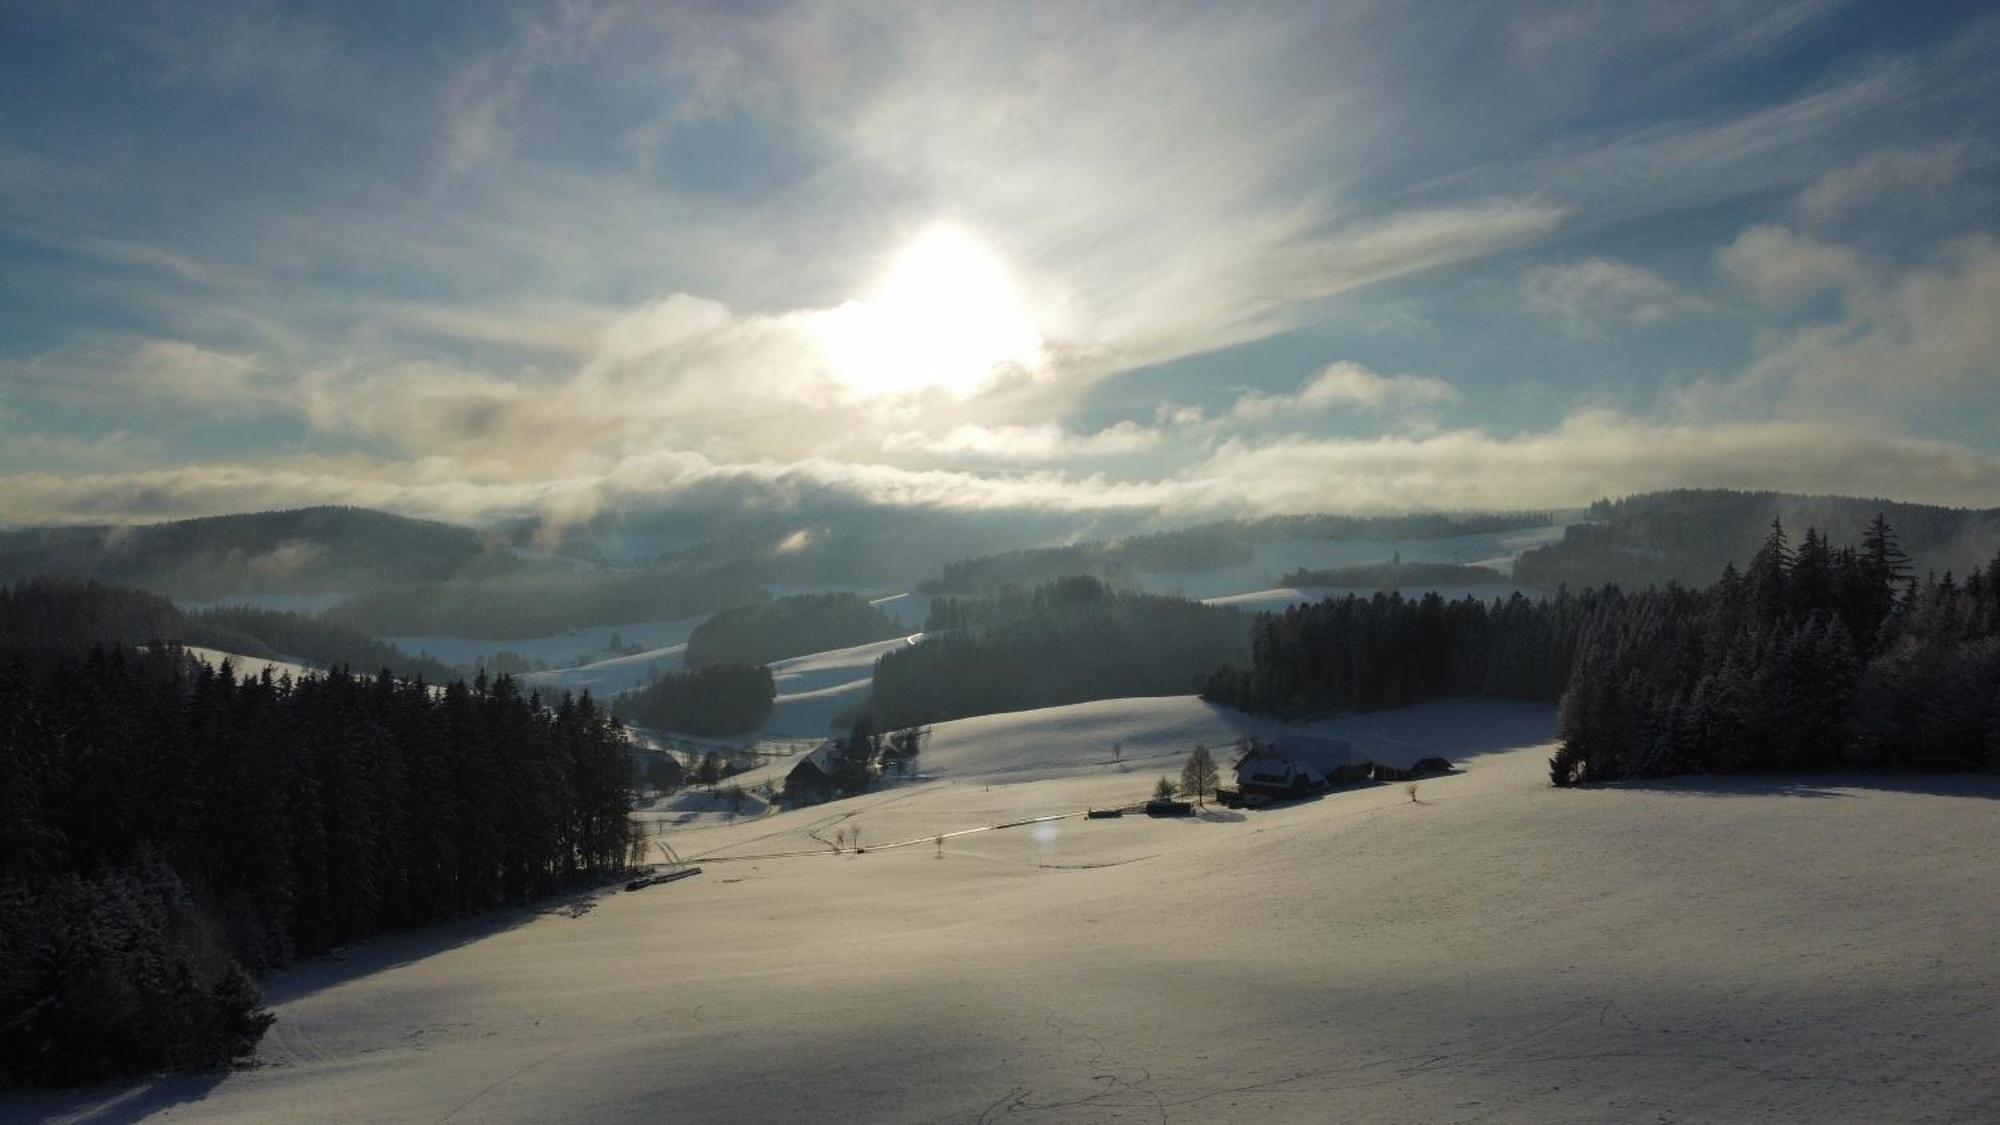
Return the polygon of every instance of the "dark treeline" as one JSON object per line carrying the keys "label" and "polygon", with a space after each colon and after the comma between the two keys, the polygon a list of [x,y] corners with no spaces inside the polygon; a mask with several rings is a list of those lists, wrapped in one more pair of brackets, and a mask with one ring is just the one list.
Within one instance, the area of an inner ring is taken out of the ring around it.
{"label": "dark treeline", "polygon": [[1438,562],[1392,562],[1318,569],[1300,568],[1286,574],[1280,584],[1287,587],[1376,587],[1389,588],[1411,585],[1461,585],[1502,583],[1509,579],[1489,567]]}
{"label": "dark treeline", "polygon": [[143,591],[67,579],[37,578],[0,590],[0,653],[80,653],[98,645],[136,645],[159,639],[213,648],[260,659],[292,658],[323,666],[344,665],[373,672],[385,669],[402,678],[424,677],[440,683],[459,671],[430,658],[418,657],[340,625],[304,614],[233,606],[185,613],[162,596]]}
{"label": "dark treeline", "polygon": [[1757,550],[1774,519],[1789,527],[1858,528],[1879,513],[1894,527],[1919,569],[1965,573],[1984,565],[2000,545],[2000,509],[1971,510],[1853,498],[1720,490],[1676,490],[1595,502],[1590,509],[1591,522],[1569,526],[1562,541],[1524,552],[1512,571],[1516,582],[1549,590],[1565,583],[1575,589],[1615,582],[1631,590],[1673,582],[1702,587],[1713,581],[1727,563],[1741,566]]}
{"label": "dark treeline", "polygon": [[770,716],[775,695],[773,676],[767,666],[739,664],[714,664],[667,675],[641,691],[615,697],[612,704],[614,715],[623,721],[663,731],[702,736],[730,735],[754,730]]}
{"label": "dark treeline", "polygon": [[[624,865],[629,842],[630,762],[621,729],[586,698],[544,709],[504,679],[441,688],[336,672],[302,681],[240,680],[192,661],[169,645],[64,652],[9,633],[13,653],[0,668],[0,1083],[62,1085],[154,1069],[218,1066],[252,1047],[268,1020],[258,1011],[255,972],[377,933],[522,902]],[[145,604],[103,588],[80,619],[20,588],[0,599],[8,625],[32,618],[59,626],[48,635],[81,637],[112,603]]]}
{"label": "dark treeline", "polygon": [[331,620],[373,636],[453,635],[498,640],[548,636],[576,628],[688,617],[722,606],[761,600],[766,592],[752,578],[738,571],[660,568],[610,573],[540,574],[461,582],[414,583],[371,591],[344,602],[324,614]]}
{"label": "dark treeline", "polygon": [[1220,669],[1202,683],[1203,698],[1248,710],[1293,714],[1341,708],[1366,710],[1401,706],[1452,695],[1483,694],[1533,700],[1556,700],[1568,681],[1578,637],[1590,621],[1612,610],[1618,594],[1610,590],[1532,600],[1518,594],[1504,601],[1484,602],[1471,596],[1449,602],[1433,592],[1411,600],[1391,591],[1367,597],[1351,595],[1258,615],[1252,627],[1249,666]]}
{"label": "dark treeline", "polygon": [[1324,541],[1430,539],[1539,527],[1553,522],[1553,513],[1544,511],[1479,514],[1425,514],[1390,516],[1299,515],[1223,521],[1176,530],[1073,545],[1011,551],[947,564],[939,577],[918,585],[923,592],[976,595],[997,593],[1008,587],[1027,587],[1071,575],[1089,575],[1116,586],[1136,586],[1139,574],[1209,570],[1252,562],[1254,543],[1293,540]]}
{"label": "dark treeline", "polygon": [[1557,785],[1676,773],[1870,766],[1905,768],[2000,768],[2000,556],[1960,581],[1948,573],[1919,581],[1887,520],[1877,515],[1856,547],[1836,548],[1810,528],[1796,551],[1776,522],[1743,571],[1726,565],[1719,581],[1699,591],[1670,584],[1633,593],[1610,585],[1533,601],[1519,595],[1503,601],[1344,597],[1256,618],[1249,666],[1219,671],[1204,683],[1204,698],[1241,707],[1283,713],[1398,706],[1449,695],[1484,694],[1562,702],[1560,749],[1550,767]]}
{"label": "dark treeline", "polygon": [[1563,701],[1560,748],[1550,767],[1556,784],[1698,772],[1819,769],[1845,765],[1943,769],[2000,768],[2000,556],[1960,581],[1948,573],[1918,581],[1889,524],[1878,515],[1858,547],[1834,549],[1811,528],[1795,551],[1776,522],[1743,573],[1728,567],[1719,581],[1701,592],[1672,587],[1623,597],[1624,611],[1595,622],[1582,639],[1577,668]]}
{"label": "dark treeline", "polygon": [[871,715],[878,729],[894,729],[967,716],[1126,696],[1181,694],[1192,691],[1200,675],[1249,656],[1249,620],[1237,611],[1169,597],[1115,591],[1094,578],[1076,576],[1032,591],[1007,595],[1003,609],[991,612],[979,602],[957,602],[958,624],[919,643],[884,655],[876,664]]}
{"label": "dark treeline", "polygon": [[686,661],[690,666],[730,663],[741,664],[766,664],[783,658],[848,647],[899,636],[905,631],[896,621],[859,596],[850,592],[795,595],[723,609],[694,629],[687,642]]}

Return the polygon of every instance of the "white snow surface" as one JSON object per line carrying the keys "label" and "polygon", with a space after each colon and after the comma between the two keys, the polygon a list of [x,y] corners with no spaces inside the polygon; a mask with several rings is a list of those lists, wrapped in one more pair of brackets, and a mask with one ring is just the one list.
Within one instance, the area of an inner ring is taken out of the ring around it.
{"label": "white snow surface", "polygon": [[[263,1122],[1222,1121],[1586,1122],[1625,1121],[1991,1121],[2000,1115],[2000,987],[1993,824],[2000,778],[1928,776],[1709,777],[1554,791],[1546,781],[1550,711],[1468,700],[1324,723],[1325,729],[1440,749],[1465,772],[1421,781],[1414,804],[1399,784],[1346,789],[1303,803],[1177,820],[1073,818],[932,840],[949,832],[1144,796],[1153,770],[1053,763],[1055,731],[1141,742],[1147,708],[1167,706],[1159,746],[1207,727],[1185,702],[1124,701],[1123,715],[986,717],[982,728],[942,726],[921,768],[941,774],[847,801],[666,833],[665,842],[705,867],[695,878],[386,938],[273,976],[266,994],[279,1018],[250,1068],[104,1089],[0,1097],[6,1120]],[[858,829],[867,854],[834,854],[823,841]]]}
{"label": "white snow surface", "polygon": [[275,679],[289,676],[296,680],[324,674],[322,670],[298,661],[272,660],[197,646],[183,646],[188,653],[213,668],[220,668],[225,660],[229,663],[233,673],[238,679],[259,678],[268,670]]}
{"label": "white snow surface", "polygon": [[832,720],[841,710],[865,700],[871,691],[873,666],[882,654],[917,643],[923,635],[918,634],[777,661],[769,665],[777,692],[771,716],[758,732],[758,737],[813,737],[830,733]]}

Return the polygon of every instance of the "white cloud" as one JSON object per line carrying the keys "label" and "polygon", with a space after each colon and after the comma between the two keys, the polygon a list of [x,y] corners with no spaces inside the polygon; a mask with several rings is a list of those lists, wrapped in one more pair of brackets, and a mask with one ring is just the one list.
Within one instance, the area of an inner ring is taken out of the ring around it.
{"label": "white cloud", "polygon": [[1655,423],[1608,411],[1582,411],[1552,430],[1502,439],[1475,430],[1354,440],[1291,439],[1268,444],[1230,443],[1190,474],[1192,495],[1183,501],[1197,507],[1289,512],[1574,506],[1596,496],[1677,487],[1706,486],[1849,494],[1880,494],[1944,504],[1989,504],[2000,487],[2000,458],[1948,443],[1911,439],[1868,427],[1816,422]]}
{"label": "white cloud", "polygon": [[1226,419],[1242,423],[1265,423],[1275,420],[1322,414],[1339,409],[1356,409],[1377,412],[1397,411],[1446,403],[1460,397],[1451,384],[1433,376],[1409,375],[1381,376],[1358,364],[1339,361],[1308,378],[1294,394],[1269,394],[1252,391],[1238,397]]}
{"label": "white cloud", "polygon": [[1920,149],[1903,149],[1877,153],[1857,163],[1828,171],[1801,193],[1798,203],[1801,214],[1810,222],[1825,223],[1866,204],[1891,196],[1896,206],[1907,209],[1912,203],[1924,200],[1956,182],[1966,169],[1969,147],[1965,142],[1953,142]]}
{"label": "white cloud", "polygon": [[1539,266],[1523,272],[1518,281],[1530,307],[1574,335],[1589,335],[1605,324],[1653,324],[1678,315],[1703,310],[1707,305],[1653,271],[1600,256],[1576,261]]}
{"label": "white cloud", "polygon": [[1803,254],[1803,261],[1835,263],[1780,272],[1781,290],[1820,283],[1844,285],[1840,315],[1775,336],[1742,377],[1746,387],[1778,387],[1793,410],[1894,419],[1942,410],[1961,418],[2000,416],[2000,280],[2000,244],[1983,233],[1953,240],[1931,261],[1894,273],[1856,278],[1837,249],[1819,248]]}
{"label": "white cloud", "polygon": [[204,464],[154,471],[82,475],[20,474],[0,477],[8,519],[24,522],[121,522],[316,503],[355,504],[461,521],[535,511],[581,518],[601,507],[669,505],[722,491],[730,502],[802,511],[823,500],[960,511],[1153,512],[1190,518],[1289,512],[1575,507],[1598,495],[1687,486],[1721,486],[1829,493],[1889,494],[1915,501],[1965,505],[1987,504],[2000,486],[2000,457],[1949,443],[1898,436],[1873,427],[1809,421],[1656,423],[1608,411],[1583,411],[1551,430],[1502,438],[1473,430],[1349,440],[1296,437],[1263,443],[1232,441],[1176,475],[1134,480],[1062,471],[983,473],[818,459],[718,463],[694,454],[668,451],[629,458],[605,472],[514,482],[470,481],[450,462],[302,461],[287,465]]}
{"label": "white cloud", "polygon": [[1007,426],[959,425],[937,436],[914,430],[890,435],[882,443],[886,452],[914,451],[948,458],[1016,462],[1054,462],[1126,457],[1154,450],[1163,440],[1162,431],[1127,420],[1092,433],[1076,433],[1054,423]]}
{"label": "white cloud", "polygon": [[1828,291],[1843,291],[1864,284],[1868,271],[1861,258],[1851,250],[1803,236],[1779,226],[1759,225],[1745,229],[1732,243],[1718,252],[1716,262],[1721,273],[1746,289],[1756,300],[1775,305],[1789,305]]}

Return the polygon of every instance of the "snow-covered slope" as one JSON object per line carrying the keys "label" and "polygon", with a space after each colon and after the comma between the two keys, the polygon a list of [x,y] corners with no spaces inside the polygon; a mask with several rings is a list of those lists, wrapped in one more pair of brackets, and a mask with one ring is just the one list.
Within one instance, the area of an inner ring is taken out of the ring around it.
{"label": "snow-covered slope", "polygon": [[275,679],[290,676],[295,680],[322,674],[320,670],[299,662],[279,660],[270,660],[198,646],[184,646],[185,651],[211,667],[219,668],[226,660],[237,678],[259,678],[268,670]]}
{"label": "snow-covered slope", "polygon": [[[1138,796],[1151,776],[958,777],[981,752],[970,742],[933,746],[947,777],[824,806],[668,835],[706,870],[683,882],[388,939],[278,975],[268,989],[279,1018],[251,1069],[94,1091],[0,1098],[6,1119],[345,1122],[858,1121],[1975,1122],[1997,1117],[2000,932],[1989,917],[2000,888],[1991,839],[2000,779],[1936,777],[1705,778],[1559,792],[1546,785],[1547,711],[1532,742],[1506,749],[1514,708],[1469,702],[1368,717],[1364,734],[1418,744],[1457,730],[1482,740],[1462,774],[1422,781],[1414,804],[1399,785],[1358,788],[1300,804],[1172,821],[1068,819],[931,840],[954,830],[1081,808],[1107,782]],[[859,828],[867,854],[832,854],[821,841]],[[994,746],[1029,736],[991,722]],[[1018,744],[981,765],[1026,760]]]}
{"label": "snow-covered slope", "polygon": [[762,737],[813,737],[830,733],[831,720],[843,710],[866,699],[871,689],[873,666],[882,654],[918,642],[920,634],[773,662],[770,666],[777,693],[771,717],[758,732]]}

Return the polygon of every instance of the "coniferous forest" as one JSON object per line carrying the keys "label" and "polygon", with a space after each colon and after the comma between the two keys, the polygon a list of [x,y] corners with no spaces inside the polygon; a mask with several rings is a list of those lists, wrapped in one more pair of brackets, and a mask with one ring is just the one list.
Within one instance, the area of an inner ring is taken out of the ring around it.
{"label": "coniferous forest", "polygon": [[1220,669],[1203,683],[1204,698],[1248,709],[1293,714],[1338,708],[1374,709],[1473,693],[1561,702],[1560,747],[1550,767],[1556,785],[1672,774],[1848,766],[1935,769],[2000,769],[2000,558],[1960,579],[1948,573],[1917,578],[1889,523],[1878,515],[1856,546],[1836,548],[1814,528],[1795,547],[1775,521],[1744,571],[1727,566],[1717,582],[1701,590],[1670,584],[1634,592],[1611,585],[1532,601],[1520,595],[1501,601],[1345,597],[1258,616],[1249,667]]}
{"label": "coniferous forest", "polygon": [[1126,696],[1182,694],[1194,687],[1201,674],[1248,657],[1249,619],[1239,611],[1166,596],[1121,592],[1092,577],[1075,576],[1034,588],[982,599],[941,599],[932,605],[925,641],[884,654],[876,663],[871,713],[877,728],[896,729],[960,717]]}
{"label": "coniferous forest", "polygon": [[615,715],[622,720],[654,729],[700,736],[738,734],[756,729],[771,715],[775,697],[775,683],[767,666],[729,663],[692,668],[660,678],[642,691],[619,696],[612,702]]}
{"label": "coniferous forest", "polygon": [[504,678],[442,687],[337,671],[301,681],[237,678],[189,659],[171,645],[77,651],[87,622],[148,604],[116,591],[98,598],[50,587],[6,592],[8,616],[52,625],[46,634],[12,634],[0,681],[0,1084],[63,1085],[149,1070],[219,1066],[251,1048],[270,1019],[259,1011],[255,973],[374,934],[527,901],[623,867],[629,847],[630,761],[623,731],[587,697],[545,707]]}

